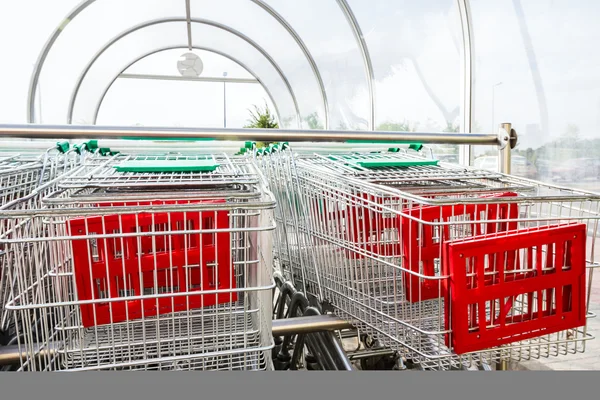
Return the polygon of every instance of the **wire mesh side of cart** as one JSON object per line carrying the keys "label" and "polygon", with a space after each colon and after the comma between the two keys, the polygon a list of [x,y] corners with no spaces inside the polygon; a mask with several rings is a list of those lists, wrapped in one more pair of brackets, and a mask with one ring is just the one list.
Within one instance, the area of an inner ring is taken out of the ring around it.
{"label": "wire mesh side of cart", "polygon": [[[425,368],[448,369],[503,360],[522,360],[585,351],[585,341],[592,337],[586,332],[586,306],[589,300],[586,286],[596,263],[594,253],[600,209],[598,196],[505,176],[470,170],[435,171],[445,167],[417,167],[408,175],[402,167],[386,185],[371,183],[380,178],[377,170],[369,171],[371,179],[361,180],[353,173],[342,174],[307,158],[295,160],[298,184],[288,188],[304,199],[310,217],[305,227],[310,233],[318,265],[317,272],[324,291],[341,315],[356,322],[362,330],[376,334],[381,341],[399,350]],[[419,180],[419,169],[426,172]]]}
{"label": "wire mesh side of cart", "polygon": [[[34,209],[41,206],[41,200],[43,196],[56,188],[57,182],[63,177],[79,166],[79,157],[75,157],[72,153],[61,153],[54,149],[50,149],[43,154],[35,155],[18,155],[0,158],[0,210],[13,209]],[[8,273],[12,260],[12,256],[2,244],[0,244],[0,334],[4,340],[14,340],[15,322],[11,317],[11,313],[6,311],[5,306],[15,291],[14,282],[8,279]],[[0,218],[0,236],[7,236],[12,234],[7,223]],[[18,226],[29,223],[29,219],[23,219]]]}
{"label": "wire mesh side of cart", "polygon": [[312,248],[313,240],[306,228],[309,216],[302,197],[297,195],[297,190],[294,189],[299,183],[295,169],[294,159],[290,157],[283,151],[263,154],[258,161],[269,183],[270,188],[277,201],[277,206],[275,211],[276,227],[274,234],[274,256],[277,269],[286,280],[295,283],[296,289],[322,300],[323,296],[322,288],[319,282],[316,268],[317,264],[315,258],[316,254]]}
{"label": "wire mesh side of cart", "polygon": [[[274,228],[272,213],[274,202],[271,195],[259,184],[237,183],[232,180],[223,189],[186,186],[186,191],[167,184],[162,191],[156,183],[148,180],[148,186],[136,185],[114,189],[87,187],[60,190],[45,199],[45,208],[31,212],[32,226],[46,226],[48,231],[43,237],[33,229],[20,231],[18,237],[3,239],[14,251],[18,266],[13,270],[20,292],[8,306],[20,319],[37,321],[21,331],[20,345],[26,350],[21,370],[183,369],[232,369],[251,370],[271,368],[269,354],[272,347],[271,325],[272,255],[271,232]],[[21,265],[30,263],[22,249],[26,242],[33,248],[32,253],[42,259],[35,263],[39,271],[33,279],[21,273]],[[37,254],[43,243],[50,243],[48,255]],[[244,169],[254,176],[261,176],[256,169],[248,165]],[[54,350],[41,357],[36,354],[45,348]]]}
{"label": "wire mesh side of cart", "polygon": [[[258,171],[248,169],[246,157],[229,156],[225,154],[203,155],[196,156],[184,155],[151,155],[129,154],[118,154],[108,157],[88,157],[85,168],[78,174],[72,176],[61,184],[62,188],[98,187],[129,190],[136,188],[141,189],[158,187],[163,189],[170,187],[180,190],[187,188],[217,186],[221,187],[234,185],[255,184],[259,182]],[[198,170],[185,172],[175,171],[154,170],[150,167],[143,171],[127,171],[119,170],[118,166],[128,164],[142,167],[168,163],[205,163],[207,167],[213,167],[205,170]]]}

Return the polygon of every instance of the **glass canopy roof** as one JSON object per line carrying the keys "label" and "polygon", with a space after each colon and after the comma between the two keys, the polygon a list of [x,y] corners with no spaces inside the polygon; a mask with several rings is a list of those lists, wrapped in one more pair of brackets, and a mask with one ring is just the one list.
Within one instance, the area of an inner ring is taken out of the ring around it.
{"label": "glass canopy roof", "polygon": [[[208,126],[243,127],[253,104],[272,107],[282,127],[311,129],[396,130],[489,132],[501,122],[511,122],[520,134],[519,152],[552,145],[562,138],[593,141],[600,138],[600,55],[595,47],[600,39],[600,26],[595,19],[600,12],[600,2],[589,0],[312,0],[297,1],[279,0],[35,0],[4,2],[0,6],[0,123],[86,124]],[[183,82],[176,67],[180,55],[189,52],[197,53],[205,67],[195,82]]]}

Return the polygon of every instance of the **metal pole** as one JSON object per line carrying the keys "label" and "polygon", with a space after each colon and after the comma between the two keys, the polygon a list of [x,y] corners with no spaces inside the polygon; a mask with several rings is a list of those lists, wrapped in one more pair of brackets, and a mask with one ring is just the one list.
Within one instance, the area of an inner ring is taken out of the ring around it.
{"label": "metal pole", "polygon": [[[227,82],[223,81],[223,85],[224,103],[224,128],[226,128],[227,127],[226,122],[226,83]],[[223,75],[224,78],[228,77],[227,76],[227,72],[224,72]]]}
{"label": "metal pole", "polygon": [[506,174],[511,174],[511,151],[516,145],[517,137],[516,133],[512,128],[511,123],[504,123],[500,125],[499,131],[499,135],[509,142],[509,145],[499,150],[499,172]]}
{"label": "metal pole", "polygon": [[161,139],[187,138],[238,141],[261,141],[272,142],[283,141],[306,142],[335,142],[366,141],[376,143],[408,143],[465,144],[498,146],[503,149],[509,142],[509,137],[504,133],[500,134],[432,133],[372,131],[314,130],[273,129],[217,128],[164,128],[130,127],[72,126],[28,124],[24,125],[0,125],[0,138],[7,137],[53,139],[117,139],[130,138]]}
{"label": "metal pole", "polygon": [[[328,331],[332,331],[352,328],[352,325],[346,321],[331,315],[317,315],[315,316],[290,318],[272,321],[272,334],[275,336],[283,336],[293,334],[301,334]],[[31,353],[23,354],[19,349],[19,345],[10,345],[8,346],[0,346],[0,365],[9,365],[19,363],[21,359],[22,354],[24,358]],[[34,344],[32,349],[42,357],[51,356],[55,351],[56,345],[47,346],[41,349]]]}

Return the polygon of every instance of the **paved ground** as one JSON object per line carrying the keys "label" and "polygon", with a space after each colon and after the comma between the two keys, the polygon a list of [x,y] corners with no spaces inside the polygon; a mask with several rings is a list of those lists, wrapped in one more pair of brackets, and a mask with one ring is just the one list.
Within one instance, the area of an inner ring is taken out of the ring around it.
{"label": "paved ground", "polygon": [[585,352],[578,354],[538,360],[523,363],[519,366],[513,366],[514,369],[541,370],[600,370],[600,267],[594,271],[590,302],[590,311],[596,314],[597,318],[588,319],[588,332],[597,338],[586,342]]}

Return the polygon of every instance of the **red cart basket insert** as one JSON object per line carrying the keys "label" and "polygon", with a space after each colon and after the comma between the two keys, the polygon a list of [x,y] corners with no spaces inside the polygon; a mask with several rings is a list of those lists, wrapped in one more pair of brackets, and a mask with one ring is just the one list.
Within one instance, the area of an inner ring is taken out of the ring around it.
{"label": "red cart basket insert", "polygon": [[578,327],[584,326],[586,319],[585,290],[585,260],[586,224],[560,225],[475,237],[465,241],[447,243],[444,247],[444,273],[450,274],[449,297],[446,302],[446,327],[452,333],[446,337],[447,344],[458,354],[481,350]]}
{"label": "red cart basket insert", "polygon": [[[90,235],[87,239],[72,239],[74,270],[78,299],[85,300],[190,292],[200,292],[194,294],[88,304],[81,304],[82,325],[86,327],[120,322],[237,301],[236,291],[213,293],[218,290],[235,289],[236,285],[231,256],[231,245],[228,210],[218,211],[198,211],[130,214],[84,217],[68,221],[72,237]],[[145,205],[207,203],[223,203],[224,200],[204,201],[160,201],[130,204],[135,206]],[[129,203],[110,203],[110,206],[125,206]],[[226,231],[198,233],[198,230],[216,230]],[[101,235],[115,235],[109,238],[95,237]],[[98,205],[106,207],[108,203]]]}
{"label": "red cart basket insert", "polygon": [[[443,295],[443,282],[438,279],[431,279],[437,275],[435,269],[437,263],[441,270],[442,245],[447,241],[471,237],[476,235],[496,233],[517,229],[519,210],[517,203],[474,203],[466,204],[415,207],[407,210],[402,213],[413,218],[401,217],[401,240],[403,247],[403,265],[414,273],[403,273],[403,278],[407,301],[416,302],[435,299]],[[514,197],[518,195],[512,191],[486,196],[480,198],[499,198]],[[501,222],[491,222],[492,219]]]}

